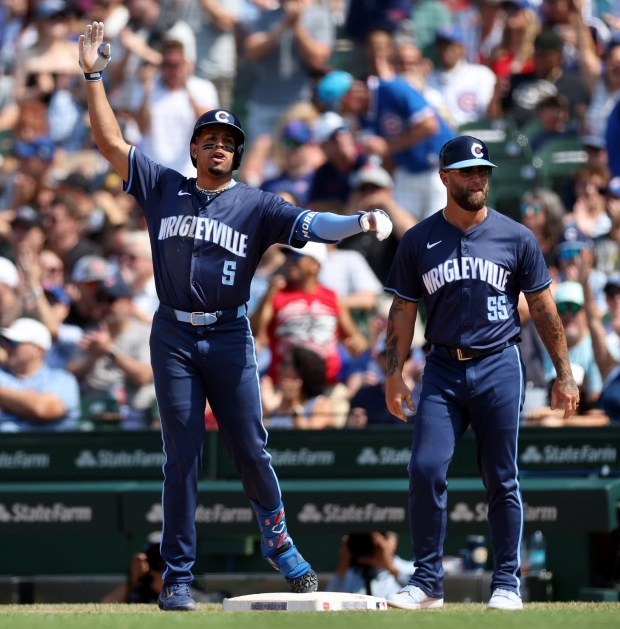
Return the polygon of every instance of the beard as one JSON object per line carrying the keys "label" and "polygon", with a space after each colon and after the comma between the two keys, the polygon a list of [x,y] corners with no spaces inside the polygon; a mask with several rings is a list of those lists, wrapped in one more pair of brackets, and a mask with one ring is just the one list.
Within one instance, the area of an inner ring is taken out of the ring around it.
{"label": "beard", "polygon": [[209,174],[213,176],[220,177],[227,175],[232,173],[232,166],[225,164],[227,163],[223,163],[219,165],[209,166],[208,169]]}
{"label": "beard", "polygon": [[455,202],[463,209],[470,212],[477,212],[486,206],[488,195],[488,186],[482,191],[471,192],[465,191],[467,190],[452,191],[452,196]]}

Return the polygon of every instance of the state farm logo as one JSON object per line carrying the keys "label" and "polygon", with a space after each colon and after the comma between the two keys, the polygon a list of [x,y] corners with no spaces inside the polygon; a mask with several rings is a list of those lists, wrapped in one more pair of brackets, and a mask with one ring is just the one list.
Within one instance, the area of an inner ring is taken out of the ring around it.
{"label": "state farm logo", "polygon": [[[255,516],[253,510],[248,507],[228,507],[220,503],[210,506],[206,506],[199,504],[196,509],[195,522],[208,524],[217,523],[226,524],[249,523],[255,520]],[[161,503],[153,503],[144,518],[149,522],[155,524],[163,522],[163,511]]]}
{"label": "state farm logo", "polygon": [[599,447],[595,447],[590,444],[584,444],[580,446],[568,446],[546,445],[541,450],[535,445],[528,445],[519,458],[521,463],[540,464],[612,464],[617,462],[618,458],[617,448],[609,444]]}
{"label": "state farm logo", "polygon": [[149,452],[139,449],[132,451],[115,451],[104,449],[94,451],[86,450],[81,451],[75,461],[76,468],[105,468],[109,469],[120,468],[161,468],[165,460],[163,452]]}
{"label": "state farm logo", "polygon": [[374,524],[397,523],[404,523],[406,519],[406,511],[405,507],[383,506],[374,503],[358,504],[353,503],[345,505],[328,503],[319,508],[315,503],[305,503],[297,515],[299,522],[311,524],[320,523],[370,523]]}
{"label": "state farm logo", "polygon": [[289,449],[283,450],[272,449],[268,448],[269,453],[272,458],[272,464],[277,467],[294,466],[330,466],[334,465],[336,458],[335,452],[330,450],[311,450],[308,448],[302,448],[298,450]]}
{"label": "state farm logo", "polygon": [[356,459],[356,463],[361,466],[389,466],[408,465],[410,459],[411,453],[409,448],[396,448],[385,446],[376,450],[371,447],[364,447]]}
{"label": "state farm logo", "polygon": [[38,504],[34,505],[25,503],[14,503],[8,506],[0,502],[0,523],[6,524],[21,523],[90,523],[93,519],[93,511],[90,506],[82,505],[68,505],[58,502],[51,505]]}
{"label": "state farm logo", "polygon": [[4,451],[0,452],[0,469],[45,469],[50,467],[50,457],[49,453],[39,452],[28,453],[22,450],[17,450],[13,452],[8,452]]}
{"label": "state farm logo", "polygon": [[[482,522],[486,522],[488,514],[488,504],[485,502],[478,502],[472,505],[462,501],[456,503],[449,515],[450,521],[459,523]],[[523,503],[523,516],[525,522],[556,522],[558,519],[558,507],[551,505],[546,505],[534,506],[527,503]]]}

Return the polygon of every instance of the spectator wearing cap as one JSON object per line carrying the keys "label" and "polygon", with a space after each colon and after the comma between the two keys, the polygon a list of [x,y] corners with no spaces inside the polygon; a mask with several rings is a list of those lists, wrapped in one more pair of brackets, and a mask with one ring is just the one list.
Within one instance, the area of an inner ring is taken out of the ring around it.
{"label": "spectator wearing cap", "polygon": [[608,157],[605,140],[604,136],[598,135],[592,128],[586,128],[584,132],[580,137],[583,148],[586,154],[586,164],[594,166],[607,167],[608,161]]}
{"label": "spectator wearing cap", "polygon": [[332,111],[326,111],[320,115],[314,124],[313,135],[314,142],[321,148],[325,156],[325,161],[314,173],[308,195],[308,204],[317,211],[328,211],[342,213],[351,190],[350,179],[351,174],[364,164],[366,159],[356,142],[353,134],[345,120],[338,114]]}
{"label": "spectator wearing cap", "polygon": [[393,180],[389,173],[376,160],[371,159],[350,176],[351,191],[344,210],[344,214],[353,214],[360,208],[375,208],[385,210],[393,224],[393,230],[389,237],[381,243],[382,247],[377,247],[368,239],[354,236],[339,245],[342,249],[358,251],[367,260],[370,267],[379,280],[383,285],[389,271],[394,254],[400,240],[406,231],[416,224],[416,219],[398,203],[394,197]]}
{"label": "spectator wearing cap", "polygon": [[79,380],[81,387],[83,415],[92,421],[110,421],[116,423],[123,429],[142,429],[152,427],[153,420],[152,413],[155,400],[149,345],[150,325],[133,318],[132,290],[119,275],[114,275],[98,283],[95,294],[97,323],[87,329],[77,344],[74,354],[67,367]]}
{"label": "spectator wearing cap", "polygon": [[620,268],[620,177],[613,177],[608,184],[605,193],[605,210],[611,224],[608,234],[598,238],[595,241],[595,252],[596,268],[608,276],[615,274]]}
{"label": "spectator wearing cap", "polygon": [[193,33],[188,25],[182,30],[176,25],[177,31],[171,32],[165,35],[161,48],[162,61],[159,70],[152,66],[145,67],[140,74],[142,88],[134,89],[132,106],[143,140],[142,150],[152,159],[189,177],[195,176],[196,170],[192,163],[188,148],[194,123],[205,111],[220,107],[216,87],[210,80],[198,77],[194,74],[195,64],[195,51],[189,55],[186,37],[193,39]]}
{"label": "spectator wearing cap", "polygon": [[22,254],[29,252],[36,254],[42,249],[45,239],[45,235],[42,226],[42,221],[40,213],[34,208],[28,205],[24,205],[16,208],[13,214],[13,218],[10,224],[10,230],[7,235],[7,239],[11,252],[11,256],[17,261]]}
{"label": "spectator wearing cap", "polygon": [[499,81],[506,82],[512,74],[530,72],[534,70],[534,41],[540,29],[540,21],[533,7],[528,0],[505,0],[501,5],[505,15],[505,22],[499,44],[492,49],[486,62],[496,75]]}
{"label": "spectator wearing cap", "polygon": [[276,193],[283,191],[288,192],[293,195],[299,205],[306,207],[309,197],[310,185],[314,174],[316,161],[315,157],[316,147],[312,142],[312,131],[309,123],[303,120],[292,119],[284,124],[279,135],[278,148],[274,147],[276,159],[281,171],[273,177],[266,179],[260,186],[264,191]]}
{"label": "spectator wearing cap", "polygon": [[[399,204],[419,220],[439,210],[445,205],[446,191],[437,174],[438,155],[442,145],[454,136],[454,132],[427,102],[422,95],[403,79],[397,78],[387,81],[371,76],[366,81],[352,80],[346,89],[347,82],[342,82],[339,97],[339,110],[344,116],[355,116],[363,132],[357,138],[365,153],[379,157],[394,164],[394,195]],[[317,85],[317,98],[321,95],[323,82],[330,82],[329,73]]]}
{"label": "spectator wearing cap", "polygon": [[101,256],[87,255],[79,259],[70,274],[66,289],[71,301],[70,310],[66,323],[77,326],[82,329],[95,325],[98,315],[96,297],[96,292],[100,283],[109,279],[113,274],[113,269],[107,260]]}
{"label": "spectator wearing cap", "polygon": [[268,374],[277,386],[279,364],[288,356],[292,346],[303,346],[316,352],[326,361],[326,378],[328,385],[335,385],[339,380],[343,360],[339,344],[343,343],[349,353],[355,356],[361,354],[367,347],[367,342],[356,326],[349,311],[341,303],[336,293],[320,284],[318,278],[322,265],[328,256],[326,244],[309,242],[302,248],[281,247],[286,257],[281,272],[273,276],[271,284],[250,319],[255,336],[265,332],[268,336],[272,358]]}
{"label": "spectator wearing cap", "polygon": [[568,102],[567,98],[563,94],[559,93],[558,94],[547,96],[540,101],[536,107],[536,119],[538,123],[538,129],[528,135],[531,149],[535,152],[540,150],[549,142],[561,139],[577,139],[575,124],[571,123]]}
{"label": "spectator wearing cap", "polygon": [[476,121],[486,116],[487,110],[495,89],[496,77],[492,70],[486,66],[480,64],[468,62],[465,57],[465,37],[462,30],[454,26],[449,26],[438,30],[436,37],[436,42],[438,50],[438,63],[435,70],[427,77],[427,86],[441,93],[444,99],[452,120],[457,126]]}
{"label": "spectator wearing cap", "polygon": [[[584,292],[581,284],[577,281],[564,281],[557,286],[554,297],[558,312],[563,325],[566,338],[571,366],[576,382],[580,389],[580,412],[587,411],[595,405],[602,388],[602,381],[601,374],[595,359],[587,318],[584,309]],[[555,369],[546,351],[543,356],[543,362],[546,380],[551,384],[556,376]]]}
{"label": "spectator wearing cap", "polygon": [[495,117],[510,116],[520,127],[533,118],[537,105],[544,97],[561,93],[568,99],[571,119],[578,119],[582,117],[590,102],[590,90],[582,77],[576,74],[565,72],[562,65],[563,57],[563,40],[555,31],[547,29],[540,32],[534,42],[534,69],[529,72],[522,72],[511,75],[507,85],[499,83],[488,111],[489,116]]}
{"label": "spectator wearing cap", "polygon": [[23,308],[22,302],[19,296],[20,279],[17,268],[12,261],[4,257],[0,257],[0,325],[5,326],[9,325],[22,314]]}
{"label": "spectator wearing cap", "polygon": [[45,246],[55,252],[62,260],[68,274],[72,273],[74,267],[79,259],[88,255],[101,255],[102,250],[100,245],[87,237],[87,220],[80,214],[80,209],[70,195],[57,195],[51,202],[49,207],[43,217],[43,223],[47,237]]}
{"label": "spectator wearing cap", "polygon": [[607,122],[614,106],[620,98],[620,38],[610,42],[606,47],[603,55],[601,72],[595,79],[592,89],[592,98],[585,116],[585,127],[587,131],[585,135],[584,144],[602,149],[606,148],[605,138]]}
{"label": "spectator wearing cap", "polygon": [[51,166],[55,158],[55,148],[53,142],[47,137],[42,136],[26,139],[20,139],[17,130],[13,133],[12,155],[18,159],[5,162],[0,178],[2,188],[0,194],[1,207],[14,208],[24,205],[37,206],[37,197],[41,189],[51,184],[50,179]]}
{"label": "spectator wearing cap", "polygon": [[[581,231],[575,223],[569,223],[564,226],[555,249],[556,253],[557,267],[550,270],[556,282],[578,281],[579,268],[584,256],[591,256],[595,259],[594,241]],[[603,291],[607,276],[595,266],[590,274],[588,281],[597,303],[603,313],[606,309],[605,299]]]}
{"label": "spectator wearing cap", "polygon": [[28,318],[18,318],[8,327],[0,329],[0,343],[6,352],[6,361],[0,367],[0,432],[20,432],[42,430],[51,430],[56,431],[77,429],[80,415],[79,386],[74,376],[64,370],[52,368],[45,364],[45,356],[51,346],[52,341],[50,332],[41,322]]}
{"label": "spectator wearing cap", "polygon": [[[278,177],[286,171],[288,164],[289,150],[300,146],[304,147],[302,151],[307,162],[306,169],[309,173],[323,163],[324,157],[322,152],[309,134],[319,113],[314,104],[306,101],[299,101],[288,107],[277,121],[274,135],[263,134],[252,143],[248,150],[246,141],[246,149],[239,177],[251,187],[262,187],[264,182]],[[287,189],[290,194],[295,195],[292,189]],[[300,169],[299,165],[296,170]]]}
{"label": "spectator wearing cap", "polygon": [[241,24],[240,45],[244,60],[253,67],[253,80],[248,98],[246,121],[246,145],[251,149],[254,142],[262,135],[273,136],[279,119],[292,104],[303,101],[308,101],[311,95],[312,76],[323,69],[332,52],[334,40],[334,27],[328,11],[323,4],[314,0],[284,0],[275,8],[260,8],[255,16]]}

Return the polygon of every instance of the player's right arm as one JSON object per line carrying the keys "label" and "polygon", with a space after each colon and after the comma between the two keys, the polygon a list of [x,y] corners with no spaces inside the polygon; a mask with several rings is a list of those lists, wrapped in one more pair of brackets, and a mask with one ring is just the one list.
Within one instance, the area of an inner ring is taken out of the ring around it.
{"label": "player's right arm", "polygon": [[405,383],[402,376],[404,365],[410,353],[418,307],[416,302],[409,301],[395,294],[389,311],[386,344],[386,404],[390,412],[403,421],[408,421],[403,409],[403,403],[413,412],[414,408],[410,390]]}
{"label": "player's right arm", "polygon": [[[86,80],[86,86],[88,110],[93,136],[100,151],[123,180],[127,181],[129,177],[129,154],[131,147],[123,138],[120,127],[108,100],[102,80]],[[85,74],[91,74],[102,71],[110,57],[110,46],[103,43],[104,27],[102,22],[94,22],[85,27],[84,33],[79,37],[78,46],[80,64]]]}

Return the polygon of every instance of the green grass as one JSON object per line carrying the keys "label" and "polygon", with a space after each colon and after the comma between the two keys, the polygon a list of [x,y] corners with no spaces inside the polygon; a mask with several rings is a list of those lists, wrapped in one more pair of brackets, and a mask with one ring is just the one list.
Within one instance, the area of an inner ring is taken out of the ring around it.
{"label": "green grass", "polygon": [[318,629],[415,629],[428,627],[435,629],[509,629],[514,627],[532,629],[591,629],[620,627],[620,603],[531,603],[521,612],[488,611],[482,603],[468,604],[447,604],[442,610],[414,612],[390,609],[386,612],[222,612],[221,605],[201,604],[196,613],[162,613],[153,605],[46,605],[0,606],[0,628],[5,629],[109,629],[246,629]]}

